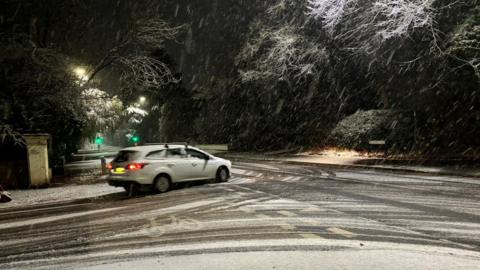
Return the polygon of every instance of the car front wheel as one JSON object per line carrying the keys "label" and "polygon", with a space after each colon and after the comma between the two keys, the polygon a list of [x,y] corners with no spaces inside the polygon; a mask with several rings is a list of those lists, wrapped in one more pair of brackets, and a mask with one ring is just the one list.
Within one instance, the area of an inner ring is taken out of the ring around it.
{"label": "car front wheel", "polygon": [[224,167],[220,167],[217,171],[216,176],[216,182],[219,183],[223,182],[227,182],[229,177],[229,173],[228,169]]}
{"label": "car front wheel", "polygon": [[169,191],[171,187],[171,183],[169,178],[163,175],[160,175],[162,176],[158,176],[155,180],[154,185],[155,192],[156,191],[160,193],[164,193]]}

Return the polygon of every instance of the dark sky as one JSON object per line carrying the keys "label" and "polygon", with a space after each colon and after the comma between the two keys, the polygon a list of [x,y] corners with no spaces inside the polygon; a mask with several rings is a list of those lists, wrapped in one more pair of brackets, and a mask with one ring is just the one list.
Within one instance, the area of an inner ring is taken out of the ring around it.
{"label": "dark sky", "polygon": [[[52,47],[60,50],[70,57],[73,63],[95,65],[116,43],[137,20],[159,16],[173,25],[186,25],[186,31],[178,38],[178,42],[168,42],[167,49],[177,66],[177,71],[184,73],[184,84],[191,88],[207,84],[216,77],[230,76],[233,71],[233,60],[237,51],[242,44],[242,36],[248,29],[248,25],[254,13],[252,1],[224,0],[197,1],[183,0],[174,1],[122,0],[30,0],[24,1],[2,0],[0,12],[0,25],[2,32],[25,34],[40,47]],[[104,86],[115,91],[117,74],[111,69],[99,74],[104,80]]]}

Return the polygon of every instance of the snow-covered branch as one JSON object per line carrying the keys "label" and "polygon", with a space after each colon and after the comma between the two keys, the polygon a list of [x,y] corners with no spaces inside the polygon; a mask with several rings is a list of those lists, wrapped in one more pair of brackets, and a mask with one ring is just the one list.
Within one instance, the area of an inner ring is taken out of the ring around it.
{"label": "snow-covered branch", "polygon": [[[156,18],[155,18],[138,21],[135,26],[121,37],[118,37],[118,42],[109,50],[105,54],[88,76],[90,81],[102,70],[113,64],[124,64],[137,70],[140,67],[150,67],[157,66],[153,69],[159,71],[163,68],[161,64],[153,62],[149,57],[145,56],[151,51],[163,47],[166,40],[175,40],[177,36],[185,27],[184,25],[174,27],[169,25],[166,21]],[[132,47],[136,48],[134,57],[126,54],[130,53]],[[141,65],[141,60],[145,60],[147,61]],[[141,72],[135,74],[146,74]],[[140,78],[140,80],[144,80],[145,78]]]}
{"label": "snow-covered branch", "polygon": [[434,23],[433,15],[435,11],[432,5],[434,0],[379,0],[374,3],[371,11],[371,15],[378,16],[379,19],[376,24],[377,30],[378,28],[377,34],[385,40],[396,37],[406,36],[411,29],[422,28],[430,29]]}
{"label": "snow-covered branch", "polygon": [[324,27],[328,32],[332,33],[336,27],[341,21],[348,9],[355,6],[358,0],[309,0],[309,14],[314,17],[323,21]]}
{"label": "snow-covered branch", "polygon": [[436,14],[436,10],[433,5],[436,0],[373,0],[369,1],[355,0],[309,0],[309,15],[323,21],[323,27],[334,39],[346,42],[349,49],[357,53],[362,52],[368,54],[374,53],[387,41],[394,38],[405,38],[413,31],[417,29],[422,29],[433,35],[432,39],[436,38],[438,32],[434,18]]}
{"label": "snow-covered branch", "polygon": [[82,91],[82,99],[83,105],[87,119],[88,124],[89,132],[96,132],[99,130],[113,129],[117,126],[120,120],[120,114],[123,108],[123,104],[116,96],[112,97],[105,92],[99,89],[95,88],[90,88]]}
{"label": "snow-covered branch", "polygon": [[286,26],[278,30],[272,31],[263,31],[259,33],[259,37],[252,42],[245,45],[241,52],[237,57],[237,62],[247,62],[254,63],[253,69],[249,70],[244,70],[240,72],[241,77],[243,82],[254,81],[269,78],[273,78],[284,81],[295,82],[311,74],[315,73],[317,64],[322,63],[325,52],[317,45],[306,40],[294,32],[291,27]]}
{"label": "snow-covered branch", "polygon": [[161,87],[170,83],[177,83],[178,79],[174,77],[169,67],[164,63],[154,58],[146,56],[139,56],[133,55],[133,56],[121,58],[120,62],[124,65],[125,71],[129,73],[128,77],[134,80],[135,85],[148,88],[156,88]]}
{"label": "snow-covered branch", "polygon": [[128,118],[128,122],[133,125],[140,124],[146,116],[148,116],[149,113],[146,111],[140,108],[133,106],[129,106],[124,112],[124,116],[125,114]]}
{"label": "snow-covered branch", "polygon": [[13,129],[11,126],[3,124],[0,124],[0,143],[4,143],[6,140],[10,140],[11,141],[15,144],[22,145],[25,143],[23,138],[21,134]]}
{"label": "snow-covered branch", "polygon": [[150,19],[152,20],[141,21],[139,22],[135,34],[134,32],[135,40],[140,44],[154,48],[161,47],[166,40],[176,40],[177,35],[186,27],[182,26],[173,27],[163,20],[159,19]]}

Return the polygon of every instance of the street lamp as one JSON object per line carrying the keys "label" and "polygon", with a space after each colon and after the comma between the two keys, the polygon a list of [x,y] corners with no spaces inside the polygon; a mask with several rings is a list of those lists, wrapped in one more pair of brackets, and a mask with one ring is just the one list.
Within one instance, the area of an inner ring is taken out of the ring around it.
{"label": "street lamp", "polygon": [[87,70],[85,68],[81,67],[77,67],[73,69],[73,71],[76,76],[79,80],[84,82],[88,81],[88,79]]}
{"label": "street lamp", "polygon": [[145,104],[147,100],[146,97],[142,96],[139,98],[139,102],[142,106],[143,105]]}

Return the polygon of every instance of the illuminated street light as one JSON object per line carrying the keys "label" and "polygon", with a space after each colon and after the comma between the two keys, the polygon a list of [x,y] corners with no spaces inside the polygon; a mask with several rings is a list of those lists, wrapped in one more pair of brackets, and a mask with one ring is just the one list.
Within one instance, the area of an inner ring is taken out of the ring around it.
{"label": "illuminated street light", "polygon": [[84,77],[86,75],[86,71],[85,69],[81,67],[78,67],[74,69],[75,74],[79,77]]}
{"label": "illuminated street light", "polygon": [[145,105],[146,99],[147,101],[146,97],[142,96],[139,98],[139,103],[143,105],[144,103]]}
{"label": "illuminated street light", "polygon": [[74,73],[77,77],[79,79],[82,81],[88,81],[87,70],[85,68],[81,67],[75,67],[73,71]]}

